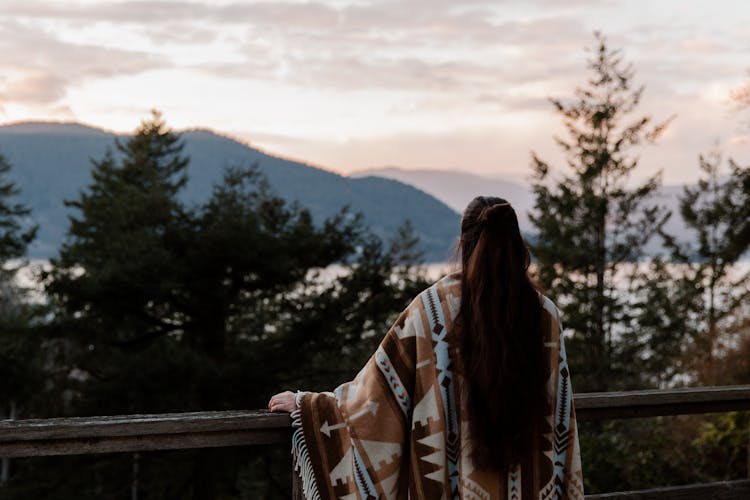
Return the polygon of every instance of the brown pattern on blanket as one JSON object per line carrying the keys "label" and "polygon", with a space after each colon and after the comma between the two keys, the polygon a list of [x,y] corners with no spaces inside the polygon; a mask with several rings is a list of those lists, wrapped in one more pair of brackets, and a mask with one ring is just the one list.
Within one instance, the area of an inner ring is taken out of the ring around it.
{"label": "brown pattern on blanket", "polygon": [[453,321],[460,306],[460,277],[455,274],[442,279],[414,300],[387,333],[380,346],[353,381],[341,385],[332,393],[306,393],[300,399],[300,409],[293,414],[296,427],[293,450],[295,464],[302,476],[304,493],[307,499],[456,499],[583,498],[583,482],[572,392],[557,308],[547,299],[542,297],[548,334],[545,344],[549,350],[550,374],[548,389],[552,410],[539,434],[535,451],[506,474],[475,469],[471,462],[460,376],[455,369],[456,354]]}

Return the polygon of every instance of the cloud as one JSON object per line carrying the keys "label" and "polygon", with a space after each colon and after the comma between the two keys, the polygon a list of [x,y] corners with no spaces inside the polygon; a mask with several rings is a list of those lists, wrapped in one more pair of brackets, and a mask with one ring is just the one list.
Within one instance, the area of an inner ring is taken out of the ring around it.
{"label": "cloud", "polygon": [[550,111],[552,108],[549,98],[540,96],[518,96],[499,94],[484,93],[476,96],[476,100],[480,105],[494,106],[505,111]]}
{"label": "cloud", "polygon": [[353,11],[362,10],[361,19],[351,19],[350,9],[343,13],[341,22],[324,31],[302,32],[285,31],[267,33],[257,26],[249,27],[241,50],[245,63],[207,63],[195,69],[231,78],[249,78],[324,89],[345,90],[379,89],[385,91],[433,92],[447,93],[467,90],[475,94],[486,94],[503,85],[532,85],[536,82],[552,83],[571,71],[581,67],[581,43],[591,36],[578,21],[560,18],[543,18],[530,21],[495,23],[474,13],[429,13],[420,18],[402,14],[391,19],[394,14],[384,9],[353,7]]}
{"label": "cloud", "polygon": [[737,49],[730,44],[719,42],[715,40],[711,40],[704,38],[690,38],[679,41],[677,44],[678,48],[683,52],[694,56],[695,54],[714,55],[724,54]]}
{"label": "cloud", "polygon": [[[99,73],[100,77],[139,72],[139,65],[164,67],[169,59],[162,44],[205,50],[205,46],[225,37],[225,32],[241,30],[237,40],[216,48],[216,61],[197,63],[170,61],[217,77],[277,82],[305,87],[336,90],[380,89],[386,91],[430,92],[446,93],[468,90],[475,94],[486,94],[499,85],[517,85],[552,80],[572,68],[583,41],[591,36],[580,21],[571,18],[542,16],[526,20],[500,20],[497,2],[485,1],[414,0],[407,2],[386,0],[344,5],[320,2],[234,2],[217,5],[204,1],[176,1],[102,2],[91,4],[7,1],[0,4],[0,14],[7,19],[25,20],[28,26],[41,20],[71,26],[81,23],[106,23],[113,34],[113,44],[118,44],[116,37],[136,33],[155,44],[149,54],[117,49],[56,47],[54,43],[42,44],[43,51],[63,53],[71,67],[80,67],[83,74]],[[117,61],[117,66],[134,65],[106,75],[106,70],[115,67],[111,61]],[[236,57],[223,57],[222,49],[236,53]],[[40,40],[31,40],[27,46],[39,46]],[[103,57],[109,65],[96,64]]]}
{"label": "cloud", "polygon": [[227,24],[265,23],[270,24],[282,22],[285,26],[322,27],[324,22],[330,23],[337,16],[337,10],[322,3],[310,2],[303,3],[291,2],[236,2],[223,5],[216,5],[209,2],[189,1],[133,1],[99,2],[92,4],[74,4],[70,2],[42,1],[33,2],[5,0],[0,6],[0,15],[7,17],[117,23],[130,23],[140,25],[161,24],[166,21],[177,22],[211,22]]}
{"label": "cloud", "polygon": [[[601,3],[590,0],[570,0],[563,2],[535,1],[537,12],[522,19],[507,19],[505,4],[484,0],[455,2],[450,0],[373,1],[345,4],[320,1],[303,2],[275,1],[217,3],[205,1],[126,1],[92,3],[30,2],[14,0],[0,3],[0,14],[7,19],[44,20],[59,23],[106,23],[114,34],[126,29],[134,30],[155,43],[197,48],[216,41],[228,30],[242,30],[234,47],[240,59],[227,62],[207,62],[199,70],[229,78],[248,78],[335,89],[373,88],[451,92],[461,88],[474,88],[480,95],[489,92],[491,85],[539,82],[580,67],[581,47],[591,43],[591,26],[578,16],[562,15],[570,7],[606,7],[607,12],[616,2]],[[634,26],[627,36],[628,44],[664,59],[663,37],[686,57],[698,51],[716,53],[728,44],[695,36],[685,39],[684,31],[691,26],[658,24]],[[685,68],[684,59],[666,69],[671,71]],[[683,34],[679,41],[670,40],[677,31]],[[162,53],[159,46],[153,48],[152,54]],[[123,61],[122,54],[109,60]],[[693,71],[689,66],[683,73]]]}
{"label": "cloud", "polygon": [[129,50],[66,42],[36,27],[8,20],[0,23],[0,69],[7,77],[0,82],[0,97],[5,104],[12,103],[42,105],[54,103],[64,98],[69,87],[91,79],[135,74],[167,65],[166,61],[152,54]]}
{"label": "cloud", "polygon": [[[494,125],[449,128],[437,131],[404,131],[376,136],[353,136],[343,139],[309,138],[289,135],[256,133],[236,134],[272,152],[281,152],[290,157],[305,160],[344,172],[384,166],[397,166],[405,168],[436,168],[462,170],[481,174],[522,178],[530,173],[529,166],[530,151],[535,151],[555,168],[562,168],[566,161],[552,138],[565,135],[559,117],[546,102],[531,103],[536,112],[530,120],[503,121],[503,102],[498,104],[498,119]],[[665,183],[677,184],[699,177],[698,154],[720,145],[727,155],[746,163],[750,150],[747,132],[737,132],[736,122],[730,119],[719,103],[709,101],[697,94],[666,95],[653,93],[647,89],[643,103],[630,118],[648,115],[659,121],[676,114],[665,135],[654,145],[644,145],[631,152],[641,158],[635,177],[642,180],[662,169]],[[519,111],[528,111],[527,106],[520,102]]]}
{"label": "cloud", "polygon": [[588,9],[593,8],[611,7],[616,6],[619,2],[616,0],[532,0],[532,2],[546,8],[562,8],[566,9],[575,8],[584,8]]}
{"label": "cloud", "polygon": [[734,146],[746,146],[750,145],[750,134],[746,133],[745,134],[739,133],[729,137],[725,142],[727,146],[731,147]]}
{"label": "cloud", "polygon": [[67,84],[66,80],[51,74],[37,71],[34,71],[14,74],[13,77],[2,82],[1,86],[0,97],[5,102],[10,101],[14,103],[27,104],[50,104],[55,102],[64,97]]}
{"label": "cloud", "polygon": [[[701,124],[701,114],[716,113],[716,96],[746,74],[747,30],[690,17],[688,8],[675,13],[653,7],[641,20],[630,3],[617,0],[604,3],[593,0],[537,0],[513,3],[482,0],[237,1],[215,0],[167,1],[99,1],[77,2],[4,0],[0,5],[0,76],[0,104],[11,102],[45,105],[50,109],[70,106],[80,114],[88,101],[90,115],[125,121],[139,111],[129,111],[155,95],[197,125],[229,120],[235,128],[237,109],[251,109],[243,126],[316,137],[352,134],[345,142],[268,136],[268,147],[339,168],[394,164],[425,167],[446,166],[489,170],[494,165],[527,166],[530,148],[546,152],[557,123],[546,97],[569,97],[588,75],[583,47],[593,45],[592,29],[603,27],[612,47],[623,47],[625,59],[634,63],[637,83],[647,84],[642,108],[661,118],[678,113],[673,135],[680,144],[666,149],[682,161],[693,157],[698,138],[715,129]],[[192,95],[221,96],[211,101],[192,99]],[[144,79],[121,78],[149,72]],[[466,125],[467,130],[443,130]]]}
{"label": "cloud", "polygon": [[181,46],[210,44],[221,37],[222,30],[215,27],[185,23],[177,21],[165,21],[164,23],[157,25],[138,26],[135,30],[136,33],[155,44],[169,44]]}

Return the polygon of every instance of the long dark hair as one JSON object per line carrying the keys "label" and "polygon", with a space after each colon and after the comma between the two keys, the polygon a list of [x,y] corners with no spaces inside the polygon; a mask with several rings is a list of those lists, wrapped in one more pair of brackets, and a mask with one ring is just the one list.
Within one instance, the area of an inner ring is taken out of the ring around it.
{"label": "long dark hair", "polygon": [[530,454],[548,407],[546,386],[549,370],[544,351],[541,303],[537,288],[528,275],[530,255],[519,229],[515,211],[505,199],[492,197],[477,197],[467,206],[462,217],[460,247],[462,270],[461,278],[462,292],[458,325],[460,329],[460,352],[465,380],[472,459],[476,467],[504,470]]}

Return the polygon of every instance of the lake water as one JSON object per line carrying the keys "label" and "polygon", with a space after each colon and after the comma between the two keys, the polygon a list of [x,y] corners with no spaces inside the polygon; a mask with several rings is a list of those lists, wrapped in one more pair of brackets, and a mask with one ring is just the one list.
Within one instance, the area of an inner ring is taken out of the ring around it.
{"label": "lake water", "polygon": [[[50,270],[50,263],[46,260],[35,260],[29,262],[20,269],[17,278],[17,284],[31,291],[30,300],[40,302],[44,300],[43,288],[38,280],[39,273],[41,269]],[[426,264],[420,267],[430,281],[435,281],[457,269],[454,263],[443,262]],[[319,271],[319,278],[322,283],[328,283],[332,280],[348,272],[346,266],[332,265]],[[750,260],[744,260],[735,265],[732,273],[729,278],[736,280],[750,271]],[[615,280],[616,285],[624,291],[627,284],[627,276],[632,269],[625,265],[622,272]],[[638,271],[648,271],[648,263],[637,263]],[[674,270],[679,273],[681,265],[677,264]]]}

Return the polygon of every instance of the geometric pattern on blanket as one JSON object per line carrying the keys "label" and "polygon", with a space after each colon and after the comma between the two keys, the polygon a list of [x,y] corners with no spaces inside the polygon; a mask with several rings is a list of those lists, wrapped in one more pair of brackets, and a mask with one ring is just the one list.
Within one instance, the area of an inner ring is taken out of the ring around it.
{"label": "geometric pattern on blanket", "polygon": [[458,365],[456,334],[453,325],[460,306],[460,275],[456,273],[443,278],[415,298],[386,334],[377,350],[353,380],[337,387],[333,393],[305,393],[299,398],[300,408],[292,414],[294,429],[292,452],[295,468],[301,476],[304,496],[308,499],[395,499],[460,499],[483,500],[506,499],[583,499],[583,486],[580,453],[570,377],[558,309],[548,298],[541,296],[550,373],[547,385],[551,411],[537,437],[533,452],[505,474],[477,469],[472,463],[460,369]]}

